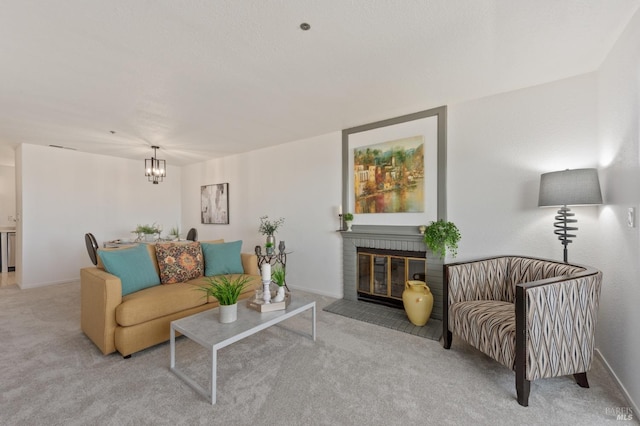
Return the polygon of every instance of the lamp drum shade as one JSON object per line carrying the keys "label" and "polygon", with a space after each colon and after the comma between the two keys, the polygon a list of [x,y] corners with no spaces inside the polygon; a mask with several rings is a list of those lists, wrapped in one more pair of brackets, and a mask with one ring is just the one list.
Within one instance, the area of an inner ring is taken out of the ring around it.
{"label": "lamp drum shade", "polygon": [[593,168],[588,168],[584,169],[577,169],[567,170],[545,173],[541,175],[538,207],[554,206],[579,205],[595,205],[602,204],[602,198],[598,176],[597,169]]}

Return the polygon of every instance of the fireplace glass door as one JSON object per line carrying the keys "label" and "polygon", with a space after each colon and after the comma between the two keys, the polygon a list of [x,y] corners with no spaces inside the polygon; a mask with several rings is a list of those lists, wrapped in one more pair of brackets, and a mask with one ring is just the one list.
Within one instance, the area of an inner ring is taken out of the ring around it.
{"label": "fireplace glass door", "polygon": [[370,250],[358,252],[358,297],[362,299],[380,302],[397,306],[402,306],[402,294],[407,280],[411,280],[415,277],[424,277],[426,265],[425,257],[418,257],[420,252],[408,252],[404,254],[396,253],[375,253]]}

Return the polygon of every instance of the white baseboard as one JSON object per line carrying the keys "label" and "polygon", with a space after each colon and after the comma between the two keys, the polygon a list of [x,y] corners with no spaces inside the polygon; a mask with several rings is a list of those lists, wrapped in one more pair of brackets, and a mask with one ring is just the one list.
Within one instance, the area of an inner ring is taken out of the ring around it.
{"label": "white baseboard", "polygon": [[610,375],[614,380],[632,409],[636,419],[637,419],[640,414],[640,411],[637,404],[633,400],[622,383],[600,351],[596,347],[595,353],[602,362],[605,367]]}

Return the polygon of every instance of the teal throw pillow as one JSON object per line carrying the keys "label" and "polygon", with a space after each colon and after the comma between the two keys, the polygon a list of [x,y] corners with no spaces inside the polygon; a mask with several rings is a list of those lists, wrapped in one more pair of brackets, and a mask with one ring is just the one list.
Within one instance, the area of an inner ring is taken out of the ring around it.
{"label": "teal throw pillow", "polygon": [[241,258],[241,254],[242,240],[226,243],[201,243],[204,258],[205,268],[205,276],[211,276],[227,274],[240,274],[244,273]]}
{"label": "teal throw pillow", "polygon": [[118,250],[109,251],[99,250],[98,253],[105,267],[106,271],[120,278],[122,285],[122,296],[160,284],[160,279],[150,257],[147,247],[143,244],[136,245],[136,247]]}

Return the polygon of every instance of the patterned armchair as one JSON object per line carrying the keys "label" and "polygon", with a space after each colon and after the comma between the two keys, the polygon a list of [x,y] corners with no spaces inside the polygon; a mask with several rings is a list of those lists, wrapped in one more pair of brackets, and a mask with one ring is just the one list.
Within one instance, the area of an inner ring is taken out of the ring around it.
{"label": "patterned armchair", "polygon": [[592,364],[597,313],[603,273],[593,268],[528,257],[504,256],[444,265],[443,346],[448,350],[451,346],[453,332],[474,347],[515,372],[517,400],[520,405],[527,407],[531,380],[573,374],[579,386],[589,387],[586,374]]}

